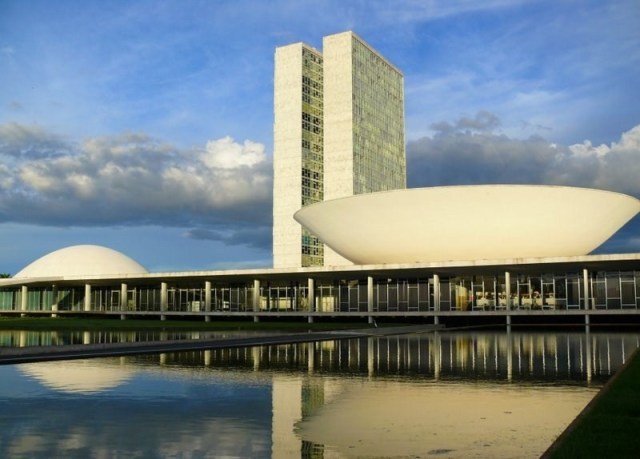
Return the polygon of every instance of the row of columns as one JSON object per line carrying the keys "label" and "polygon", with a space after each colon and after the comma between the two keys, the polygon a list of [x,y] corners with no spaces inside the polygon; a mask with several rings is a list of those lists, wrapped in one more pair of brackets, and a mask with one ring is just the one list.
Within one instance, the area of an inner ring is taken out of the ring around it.
{"label": "row of columns", "polygon": [[[374,303],[374,280],[372,276],[367,276],[367,311],[369,315],[369,323],[373,323]],[[168,286],[167,282],[161,282],[160,295],[160,308],[162,321],[166,318],[164,314],[168,309]],[[433,311],[439,311],[441,295],[440,286],[440,278],[438,274],[433,274],[433,296],[434,300]],[[583,309],[588,311],[590,305],[589,290],[589,273],[587,269],[583,269]],[[315,312],[315,281],[312,277],[307,280],[307,299],[310,312]],[[253,293],[252,300],[254,312],[259,312],[260,304],[260,280],[256,279],[253,283]],[[127,311],[128,301],[128,287],[127,283],[121,283],[120,296],[120,307],[123,312]],[[211,281],[205,281],[204,311],[210,311],[212,302],[211,291]],[[91,297],[92,289],[91,284],[85,284],[83,310],[87,312],[91,311]],[[21,301],[20,310],[26,312],[28,308],[28,286],[24,285],[21,288]],[[58,288],[54,284],[53,292],[52,316],[56,318],[58,309]],[[505,271],[505,294],[507,298],[511,298],[511,279],[510,272]],[[506,308],[507,324],[511,325],[510,309]],[[434,322],[438,324],[438,317],[434,316]],[[313,317],[309,315],[309,322],[313,322]],[[259,317],[255,316],[256,322]],[[588,322],[588,317],[584,320]]]}

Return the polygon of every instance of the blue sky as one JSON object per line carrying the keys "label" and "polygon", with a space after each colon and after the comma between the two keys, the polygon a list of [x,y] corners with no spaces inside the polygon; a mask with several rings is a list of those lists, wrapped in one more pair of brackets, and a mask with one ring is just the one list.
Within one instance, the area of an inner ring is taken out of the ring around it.
{"label": "blue sky", "polygon": [[[352,29],[404,72],[409,186],[474,183],[541,183],[596,187],[640,196],[640,5],[636,0],[608,1],[445,0],[419,1],[96,1],[0,0],[0,272],[15,272],[49,251],[79,243],[101,244],[122,251],[154,271],[271,266],[271,227],[273,54],[276,46],[302,41],[321,49],[322,36]],[[636,218],[600,251],[640,251],[640,221]]]}

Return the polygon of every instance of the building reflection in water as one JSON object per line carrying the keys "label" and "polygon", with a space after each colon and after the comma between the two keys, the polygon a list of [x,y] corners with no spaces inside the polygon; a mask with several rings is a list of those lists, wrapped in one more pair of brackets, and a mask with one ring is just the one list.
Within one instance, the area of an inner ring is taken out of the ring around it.
{"label": "building reflection in water", "polygon": [[[241,368],[306,369],[310,372],[332,372],[378,376],[398,373],[426,375],[438,380],[458,377],[486,379],[516,379],[588,381],[600,375],[608,376],[638,345],[635,335],[594,333],[523,333],[519,332],[495,333],[474,332],[464,333],[435,332],[427,334],[331,341],[318,343],[274,346],[270,347],[175,353],[168,359],[172,362],[188,365],[228,365]],[[0,332],[0,346],[20,346],[131,342],[176,339],[223,338],[244,335],[232,332],[180,332],[176,333],[158,332],[34,332],[5,330]],[[167,363],[167,355],[160,358],[161,363]],[[157,359],[157,356],[148,356],[143,359]]]}
{"label": "building reflection in water", "polygon": [[[129,343],[153,341],[215,339],[247,336],[248,332],[226,331],[163,331],[153,330],[131,331],[102,331],[98,330],[86,331],[44,331],[22,330],[0,330],[0,347],[52,346],[62,345],[85,344]],[[261,332],[250,332],[250,336],[256,336]]]}
{"label": "building reflection in water", "polygon": [[[329,341],[324,342],[163,354],[159,361],[166,365],[211,366],[217,367],[276,371],[280,370],[324,374],[366,375],[376,377],[401,375],[440,380],[532,381],[559,384],[582,384],[594,381],[602,384],[640,345],[640,335],[631,334],[581,333],[485,333],[436,332],[425,334]],[[134,358],[138,360],[158,360],[157,356],[150,355]]]}
{"label": "building reflection in water", "polygon": [[[640,335],[631,334],[571,333],[450,333],[436,332],[431,334],[406,335],[244,349],[233,349],[167,355],[161,360],[164,365],[188,365],[260,370],[272,373],[272,457],[335,457],[395,454],[401,451],[403,455],[447,453],[455,455],[471,453],[481,443],[487,456],[538,456],[593,396],[594,391],[556,392],[561,387],[597,387],[603,384],[627,359],[640,344]],[[441,432],[438,439],[428,439],[420,429],[428,431],[437,417],[435,429],[440,429],[442,420],[457,413],[462,416]],[[471,419],[467,411],[483,413],[479,422]],[[382,384],[359,385],[362,379],[386,382]],[[440,383],[426,390],[424,382]],[[329,451],[323,443],[335,445]]]}
{"label": "building reflection in water", "polygon": [[[61,431],[81,432],[74,441],[103,452],[128,438],[127,432],[135,427],[138,440],[122,446],[120,451],[139,455],[180,451],[186,456],[208,453],[258,457],[343,457],[390,453],[392,447],[406,455],[435,454],[461,456],[481,449],[486,457],[500,455],[537,457],[640,344],[640,335],[613,333],[439,332],[422,334],[261,347],[171,353],[85,361],[16,365],[21,375],[57,391],[76,392],[78,397],[97,396],[97,400],[64,397],[57,406],[48,396],[22,407],[5,411],[6,421],[28,411],[30,417],[23,422],[36,425],[18,430],[37,432],[40,444],[46,444],[43,420],[51,418],[50,409],[65,411],[77,406],[84,416],[54,415]],[[110,420],[107,427],[93,422],[82,424],[91,410],[83,408],[86,404],[101,403]],[[14,436],[3,445],[19,443],[21,450],[0,449],[0,453],[17,452],[34,457],[47,457],[44,448],[40,456],[25,436],[20,443]],[[77,384],[83,370],[92,372],[94,388]],[[177,389],[167,381],[185,386],[202,381],[202,386]],[[147,425],[154,427],[147,440],[141,430]],[[11,398],[3,396],[0,383],[0,395],[6,407]],[[70,450],[58,449],[60,455]]]}

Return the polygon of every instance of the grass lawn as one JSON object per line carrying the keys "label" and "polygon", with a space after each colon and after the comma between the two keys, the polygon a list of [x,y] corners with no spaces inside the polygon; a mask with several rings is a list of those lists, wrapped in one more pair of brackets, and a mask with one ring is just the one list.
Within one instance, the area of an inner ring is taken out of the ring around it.
{"label": "grass lawn", "polygon": [[582,416],[578,418],[573,426],[565,433],[560,438],[556,449],[542,457],[555,458],[640,458],[640,352],[636,352],[630,362],[614,380],[609,383],[590,405]]}
{"label": "grass lawn", "polygon": [[42,317],[24,317],[20,318],[8,317],[0,317],[0,330],[39,330],[43,331],[74,330],[179,330],[237,330],[314,331],[352,329],[359,329],[371,327],[366,321],[348,322],[320,322],[308,323],[304,321],[278,321],[264,320],[256,323],[251,320],[241,321],[218,320],[214,319],[210,322],[190,320],[171,320],[161,321],[157,319],[151,320],[129,319],[125,320],[98,318],[78,318],[62,317],[58,318]]}

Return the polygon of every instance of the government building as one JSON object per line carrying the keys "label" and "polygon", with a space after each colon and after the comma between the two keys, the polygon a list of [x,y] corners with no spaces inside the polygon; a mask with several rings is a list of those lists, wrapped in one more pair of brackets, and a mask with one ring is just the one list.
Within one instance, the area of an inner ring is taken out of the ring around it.
{"label": "government building", "polygon": [[230,318],[261,320],[289,318],[308,321],[340,319],[365,320],[408,320],[444,324],[469,320],[511,324],[538,321],[559,323],[626,322],[640,319],[640,253],[594,254],[595,250],[640,212],[640,201],[634,197],[605,190],[543,185],[468,185],[406,189],[403,74],[353,32],[324,36],[322,52],[301,43],[280,47],[275,51],[274,132],[273,268],[236,270],[151,273],[126,255],[98,245],[69,246],[41,257],[9,279],[0,279],[0,315],[64,316],[69,315],[170,318],[175,317],[211,320]]}
{"label": "government building", "polygon": [[329,249],[313,234],[293,220],[292,215],[302,207],[326,200],[367,193],[406,188],[403,74],[352,31],[324,37],[322,52],[302,43],[298,43],[277,48],[275,53],[274,122],[273,261],[276,268],[343,265],[352,263]]}

